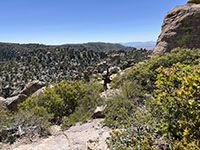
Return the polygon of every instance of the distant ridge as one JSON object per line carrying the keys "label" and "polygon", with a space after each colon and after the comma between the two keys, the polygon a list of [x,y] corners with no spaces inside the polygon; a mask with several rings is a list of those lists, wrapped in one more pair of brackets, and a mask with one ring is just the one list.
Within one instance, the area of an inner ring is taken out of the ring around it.
{"label": "distant ridge", "polygon": [[130,47],[120,44],[116,43],[112,43],[96,42],[87,42],[89,43],[77,44],[69,44],[59,45],[62,47],[69,48],[67,47],[76,48],[85,48],[89,50],[102,51],[118,50],[124,49],[125,50],[130,50],[134,48],[132,46]]}
{"label": "distant ridge", "polygon": [[156,44],[156,42],[154,41],[149,41],[145,42],[134,42],[120,43],[122,45],[131,47],[140,48],[144,48],[149,50],[153,50]]}
{"label": "distant ridge", "polygon": [[124,46],[119,44],[108,43],[98,42],[94,42],[79,44],[73,44],[55,45],[47,45],[35,43],[22,44],[16,43],[6,43],[0,42],[0,62],[3,61],[9,60],[13,58],[18,56],[23,55],[32,51],[35,51],[36,49],[53,48],[53,49],[60,48],[67,48],[80,49],[84,49],[96,51],[104,51],[121,50],[131,50],[135,49],[136,51],[136,48]]}

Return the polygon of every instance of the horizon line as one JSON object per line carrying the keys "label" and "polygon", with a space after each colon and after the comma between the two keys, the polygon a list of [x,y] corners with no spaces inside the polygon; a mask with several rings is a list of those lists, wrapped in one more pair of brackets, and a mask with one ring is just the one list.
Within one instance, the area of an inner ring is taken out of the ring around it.
{"label": "horizon line", "polygon": [[115,44],[119,44],[134,43],[140,43],[153,42],[157,42],[153,40],[149,40],[151,41],[134,41],[120,42],[115,42],[101,41],[95,41],[81,42],[64,43],[62,44],[51,44],[35,42],[23,42],[25,43],[21,42],[23,43],[17,42],[12,42],[8,41],[10,42],[6,41],[0,41],[0,43],[13,44],[25,45],[32,44],[46,45],[55,46],[63,45],[72,44],[81,44],[96,43],[102,43]]}

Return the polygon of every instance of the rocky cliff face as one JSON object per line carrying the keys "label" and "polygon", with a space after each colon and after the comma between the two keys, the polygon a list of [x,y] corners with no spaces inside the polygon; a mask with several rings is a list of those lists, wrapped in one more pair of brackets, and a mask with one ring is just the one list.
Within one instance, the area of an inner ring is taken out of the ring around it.
{"label": "rocky cliff face", "polygon": [[179,47],[183,47],[192,49],[193,48],[200,48],[200,4],[185,4],[187,5],[178,6],[169,11],[167,15],[165,17],[162,27],[162,31],[157,41],[157,42],[156,46],[154,50],[154,54],[169,52],[174,48]]}
{"label": "rocky cliff face", "polygon": [[187,4],[188,3],[191,3],[200,4],[200,0],[188,0]]}

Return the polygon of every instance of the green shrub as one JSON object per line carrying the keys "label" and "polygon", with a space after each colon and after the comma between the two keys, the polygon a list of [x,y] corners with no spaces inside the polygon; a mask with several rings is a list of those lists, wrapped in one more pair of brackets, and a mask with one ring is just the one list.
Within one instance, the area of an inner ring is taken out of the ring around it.
{"label": "green shrub", "polygon": [[199,109],[200,111],[200,100],[199,102],[200,94],[200,67],[195,67],[197,66],[192,67],[188,65],[183,65],[178,63],[169,68],[165,68],[161,67],[157,70],[159,73],[156,83],[158,89],[155,92],[155,96],[154,101],[159,105],[157,105],[160,110],[162,117],[160,120],[160,124],[162,129],[166,134],[167,136],[172,137],[176,139],[180,139],[180,140],[184,137],[187,143],[191,143],[195,140],[200,140],[200,131],[199,133],[200,125],[200,117],[199,119],[200,114]]}
{"label": "green shrub", "polygon": [[[129,129],[124,130],[126,131],[114,131],[110,134],[111,136],[109,142],[107,143],[110,150],[143,150],[159,150],[159,147],[157,146],[152,146],[155,141],[151,134],[141,135],[140,134],[140,139],[135,138],[132,134],[133,132]],[[132,138],[131,136],[132,135]]]}
{"label": "green shrub", "polygon": [[[155,70],[161,66],[166,67],[170,67],[174,64],[178,62],[180,62],[183,64],[197,65],[200,61],[200,49],[192,50],[180,48],[176,48],[169,53],[167,53],[162,56],[155,56],[148,60],[143,63],[140,63],[128,71],[124,74],[120,76],[119,76],[113,80],[111,86],[114,88],[118,88],[122,87],[124,83],[127,83],[132,85],[135,86],[130,88],[135,89],[137,89],[137,96],[139,97],[143,97],[146,93],[151,94],[154,90],[156,87],[155,83],[158,72]],[[134,95],[135,94],[133,89],[132,91]],[[131,95],[130,91],[128,95]]]}
{"label": "green shrub", "polygon": [[34,109],[28,110],[22,110],[18,112],[14,113],[12,113],[8,110],[5,107],[4,109],[1,105],[0,110],[0,142],[7,143],[12,143],[16,141],[16,139],[25,137],[31,139],[36,136],[46,135],[48,134],[48,131],[47,130],[50,125],[49,119],[51,118],[51,117],[44,108],[36,107]]}
{"label": "green shrub", "polygon": [[2,130],[8,128],[12,126],[12,119],[11,119],[13,115],[9,110],[1,105],[0,106],[0,130]]}
{"label": "green shrub", "polygon": [[134,109],[133,109],[134,107],[131,101],[122,97],[115,97],[112,99],[107,101],[106,107],[104,111],[105,117],[105,118],[104,122],[107,126],[116,128],[121,126],[126,125],[130,122],[131,118],[132,118],[131,115],[133,113]]}
{"label": "green shrub", "polygon": [[77,106],[72,114],[68,116],[65,116],[62,122],[62,127],[64,128],[69,127],[73,125],[75,125],[76,122],[84,122],[89,118],[91,118],[93,113],[97,106],[102,105],[103,102],[99,95],[102,90],[102,87],[100,86],[95,82],[91,82],[89,83],[84,85],[84,89],[85,91],[84,95],[80,100],[79,98]]}
{"label": "green shrub", "polygon": [[156,131],[155,129],[157,125],[155,120],[150,113],[145,107],[143,108],[138,107],[133,110],[135,110],[132,114],[128,124],[120,128],[121,129],[113,130],[110,134],[111,136],[107,142],[108,146],[111,150],[130,150],[128,149],[135,150],[137,149],[142,150],[157,150],[159,145],[158,146],[157,142],[160,136]]}
{"label": "green shrub", "polygon": [[125,82],[127,81],[123,82],[121,89],[122,92],[121,93],[123,96],[130,100],[133,100],[134,98],[134,104],[138,103],[140,103],[136,101],[136,98],[138,98],[142,92],[143,91],[139,91],[141,90],[141,85],[139,84],[135,81],[131,82]]}
{"label": "green shrub", "polygon": [[43,93],[37,97],[31,97],[29,98],[21,104],[20,103],[20,108],[23,110],[30,110],[34,109],[38,107],[42,108],[47,111],[47,113],[52,115],[54,119],[50,120],[53,123],[59,124],[62,123],[63,118],[66,117],[65,118],[62,125],[63,127],[68,126],[66,127],[73,125],[75,122],[85,120],[82,118],[86,118],[89,117],[91,113],[101,101],[99,97],[99,93],[101,89],[98,85],[97,83],[85,83],[81,81],[70,81],[69,83],[65,81],[63,81],[59,83],[54,85],[55,86],[50,88],[50,87],[46,89],[44,93]]}
{"label": "green shrub", "polygon": [[[30,97],[19,105],[19,111],[15,113],[10,113],[7,109],[0,106],[0,142],[14,142],[18,138],[26,137],[32,139],[36,135],[48,135],[48,127],[52,124],[58,124],[62,123],[62,128],[69,127],[79,121],[86,121],[87,118],[91,117],[93,112],[97,106],[103,104],[99,96],[99,92],[103,89],[95,82],[86,83],[79,81],[72,81],[68,83],[65,81],[56,84],[52,87],[47,88],[44,93],[41,94],[37,97]],[[19,132],[19,128],[21,129],[21,133]]]}
{"label": "green shrub", "polygon": [[107,143],[110,149],[115,150],[123,149],[127,150],[132,149],[173,149],[178,150],[199,149],[200,137],[199,131],[200,127],[199,111],[200,104],[199,100],[200,96],[200,67],[198,67],[200,60],[200,49],[193,50],[177,48],[170,53],[168,53],[163,56],[156,56],[145,62],[136,65],[135,67],[113,81],[113,85],[116,87],[120,87],[122,92],[123,97],[127,97],[133,104],[136,97],[144,97],[145,93],[151,94],[149,99],[143,99],[144,101],[143,106],[135,103],[134,110],[128,118],[129,122],[123,126],[119,126],[119,130],[113,131],[110,138]]}

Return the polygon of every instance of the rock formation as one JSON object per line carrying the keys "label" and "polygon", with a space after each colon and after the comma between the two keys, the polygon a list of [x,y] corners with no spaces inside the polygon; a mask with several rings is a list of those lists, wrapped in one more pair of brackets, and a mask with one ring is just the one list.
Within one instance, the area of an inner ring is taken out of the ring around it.
{"label": "rock formation", "polygon": [[[76,49],[55,47],[36,49],[20,49],[19,47],[15,46],[10,47],[4,44],[0,44],[0,61],[1,65],[0,70],[0,96],[6,98],[15,96],[19,94],[25,87],[28,83],[34,80],[38,80],[49,84],[56,83],[66,79],[67,81],[74,80],[85,80],[89,81],[91,74],[102,73],[106,70],[108,66],[116,66],[123,70],[128,67],[132,66],[136,63],[145,59],[151,54],[151,51],[143,50],[137,50],[133,48],[132,50],[104,51],[98,51],[82,49]],[[24,91],[26,96],[28,94],[27,92],[29,91]],[[5,52],[9,56],[5,56]],[[4,62],[4,57],[7,57]]]}
{"label": "rock formation", "polygon": [[10,97],[6,99],[5,100],[0,102],[0,104],[4,105],[5,106],[10,110],[12,111],[16,111],[17,109],[17,105],[22,102],[27,98],[27,96],[23,94],[19,94],[19,95],[12,97]]}
{"label": "rock formation", "polygon": [[191,3],[200,4],[200,0],[188,0],[187,4],[188,3]]}
{"label": "rock formation", "polygon": [[189,4],[178,6],[169,11],[167,15],[165,17],[162,27],[162,31],[157,41],[157,42],[156,46],[154,50],[154,54],[169,52],[173,49],[177,47],[181,47],[193,49],[194,48],[200,48],[200,4],[191,3],[187,3]]}
{"label": "rock formation", "polygon": [[37,80],[35,80],[31,82],[26,85],[25,87],[21,92],[21,94],[26,94],[24,95],[30,96],[31,95],[39,89],[45,86],[45,83]]}
{"label": "rock formation", "polygon": [[41,139],[35,142],[28,144],[24,144],[20,142],[16,143],[12,145],[11,144],[9,148],[6,149],[19,150],[107,150],[106,139],[110,137],[109,132],[112,130],[102,125],[101,122],[104,119],[95,119],[83,124],[79,123],[65,131],[59,131],[59,127],[54,127],[55,132],[56,133],[51,136],[47,138]]}
{"label": "rock formation", "polygon": [[[28,83],[25,87],[20,93],[19,91],[19,94],[15,96],[6,98],[6,99],[2,97],[0,97],[0,104],[7,107],[9,110],[13,111],[17,111],[17,106],[18,104],[23,102],[27,98],[33,94],[36,96],[37,95],[43,91],[44,91],[44,89],[45,83],[37,80],[35,80],[33,81]],[[43,86],[43,90],[42,88]],[[41,91],[38,91],[39,90]]]}

